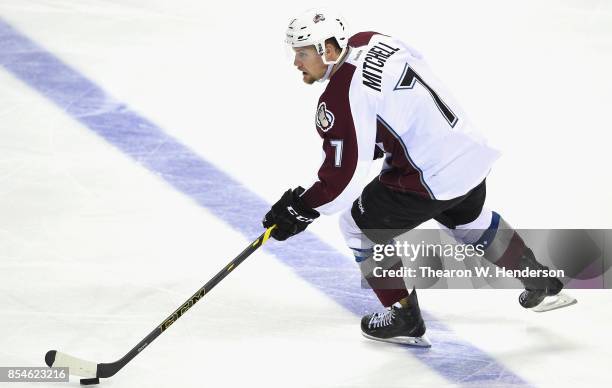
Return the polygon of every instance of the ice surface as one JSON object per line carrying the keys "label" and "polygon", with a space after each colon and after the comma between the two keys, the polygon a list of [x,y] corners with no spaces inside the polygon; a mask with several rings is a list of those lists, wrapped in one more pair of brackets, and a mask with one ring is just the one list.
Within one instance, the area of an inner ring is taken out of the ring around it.
{"label": "ice surface", "polygon": [[[260,2],[132,1],[3,1],[0,5],[0,366],[42,366],[45,351],[55,348],[81,358],[103,362],[117,360],[260,233],[261,211],[288,187],[309,184],[318,166],[320,145],[312,122],[320,86],[306,87],[282,55],[285,24],[303,6]],[[299,239],[258,251],[123,370],[102,384],[115,387],[221,386],[312,387],[540,387],[609,386],[612,378],[605,368],[612,357],[608,335],[610,293],[606,291],[571,291],[580,303],[568,309],[538,315],[519,308],[516,291],[422,290],[418,298],[427,315],[431,350],[411,349],[363,340],[359,332],[359,314],[377,306],[369,291],[359,289],[358,273],[337,229],[335,217],[321,218]],[[608,112],[612,97],[612,7],[605,1],[486,2],[477,0],[387,3],[337,2],[354,31],[371,29],[400,36],[423,52],[493,144],[505,152],[489,178],[488,203],[518,227],[610,227],[612,189],[609,182]]]}

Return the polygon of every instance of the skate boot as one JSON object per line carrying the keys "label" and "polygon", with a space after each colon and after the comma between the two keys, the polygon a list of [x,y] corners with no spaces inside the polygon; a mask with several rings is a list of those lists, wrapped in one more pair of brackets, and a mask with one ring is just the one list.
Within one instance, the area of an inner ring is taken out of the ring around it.
{"label": "skate boot", "polygon": [[388,308],[387,312],[369,314],[363,317],[361,321],[362,334],[367,338],[380,341],[403,344],[422,347],[430,347],[431,344],[425,335],[426,328],[418,304],[417,295],[414,287],[409,296],[410,305],[407,307],[400,307],[398,303]]}
{"label": "skate boot", "polygon": [[[523,307],[536,312],[544,312],[568,306],[577,303],[577,300],[561,292],[563,288],[563,284],[558,278],[552,277],[526,277],[524,278],[519,278],[525,287],[525,290],[519,295],[519,302]],[[528,268],[532,270],[548,270],[549,268],[539,263],[530,248],[526,248],[521,259],[521,268]]]}

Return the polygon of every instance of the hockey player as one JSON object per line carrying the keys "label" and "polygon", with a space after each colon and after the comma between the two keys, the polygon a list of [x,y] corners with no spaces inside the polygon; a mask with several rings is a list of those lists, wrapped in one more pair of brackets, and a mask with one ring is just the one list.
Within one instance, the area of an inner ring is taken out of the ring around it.
{"label": "hockey player", "polygon": [[[306,190],[300,187],[285,192],[263,219],[264,228],[277,224],[271,235],[276,239],[284,240],[301,232],[322,213],[329,214],[341,211],[340,227],[363,272],[372,258],[371,249],[374,243],[382,243],[433,218],[462,244],[486,244],[486,259],[507,269],[544,269],[517,233],[496,213],[484,207],[486,192],[485,178],[499,154],[478,135],[457,102],[432,72],[420,53],[398,39],[375,32],[361,32],[349,37],[342,17],[324,10],[309,10],[290,21],[285,40],[294,52],[294,64],[307,84],[327,81],[327,85],[317,104],[315,118],[316,129],[323,141],[324,159],[318,173],[318,180]],[[363,334],[371,339],[429,347],[415,289],[384,289],[372,287],[386,311],[363,316],[361,324]],[[559,293],[564,285],[556,278],[520,278],[525,288],[518,300],[524,308],[552,309],[572,304],[575,300]],[[367,183],[372,160],[381,155],[385,158],[381,175]],[[552,303],[542,301],[556,295]],[[364,248],[364,241],[371,243]]]}

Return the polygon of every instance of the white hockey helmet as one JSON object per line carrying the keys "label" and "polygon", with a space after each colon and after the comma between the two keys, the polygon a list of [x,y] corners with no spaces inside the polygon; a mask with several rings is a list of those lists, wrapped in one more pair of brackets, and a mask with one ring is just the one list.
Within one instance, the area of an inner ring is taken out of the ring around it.
{"label": "white hockey helmet", "polygon": [[339,14],[333,11],[325,9],[310,9],[291,20],[287,29],[286,36],[286,43],[293,48],[303,47],[313,45],[317,51],[318,54],[323,56],[325,52],[325,40],[331,38],[335,38],[343,52],[348,44],[348,34],[345,21]]}

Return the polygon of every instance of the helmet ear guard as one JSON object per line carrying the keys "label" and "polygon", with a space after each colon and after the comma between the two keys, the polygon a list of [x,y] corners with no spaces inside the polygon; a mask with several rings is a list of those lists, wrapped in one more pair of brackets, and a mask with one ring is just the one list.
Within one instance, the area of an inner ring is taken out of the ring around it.
{"label": "helmet ear guard", "polygon": [[333,65],[339,62],[343,59],[345,55],[348,50],[348,47],[345,47],[341,48],[341,51],[336,60],[327,60],[325,54],[324,54],[321,56],[324,63],[328,65]]}

